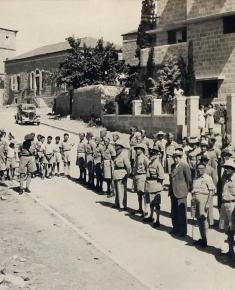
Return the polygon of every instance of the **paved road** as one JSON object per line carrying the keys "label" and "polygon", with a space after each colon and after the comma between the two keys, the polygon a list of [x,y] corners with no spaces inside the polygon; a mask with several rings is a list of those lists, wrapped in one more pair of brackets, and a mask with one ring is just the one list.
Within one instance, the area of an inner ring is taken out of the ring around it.
{"label": "paved road", "polygon": [[[191,237],[192,229],[189,225],[189,237],[184,240],[174,239],[168,233],[171,226],[169,214],[170,205],[168,195],[164,192],[162,211],[163,216],[161,220],[162,225],[159,230],[155,230],[151,227],[142,223],[139,219],[128,213],[118,212],[110,207],[112,201],[104,196],[98,195],[76,183],[63,178],[56,178],[49,180],[34,179],[32,185],[32,197],[49,211],[51,210],[69,227],[94,245],[98,249],[128,272],[133,275],[151,289],[203,289],[207,290],[214,289],[232,289],[235,283],[234,269],[225,258],[219,254],[219,248],[224,236],[212,229],[209,234],[209,248],[203,251],[193,247]],[[47,135],[51,134],[54,136],[63,132],[42,125],[38,127],[26,126],[15,126],[12,116],[12,111],[1,112],[1,126],[11,130],[18,138],[28,132],[33,131]],[[133,192],[128,194],[128,204],[130,208],[136,208],[136,196]],[[72,172],[73,177],[77,177],[77,170],[74,165]],[[195,238],[199,238],[197,227],[194,232]],[[76,142],[77,136],[70,136]],[[76,129],[79,130],[79,122]]]}

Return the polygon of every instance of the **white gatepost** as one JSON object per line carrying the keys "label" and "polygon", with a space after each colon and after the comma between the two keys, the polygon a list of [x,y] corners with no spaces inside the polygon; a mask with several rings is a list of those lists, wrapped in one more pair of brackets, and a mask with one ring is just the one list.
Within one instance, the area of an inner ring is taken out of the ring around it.
{"label": "white gatepost", "polygon": [[151,115],[154,116],[158,116],[162,114],[162,99],[154,99],[156,98],[152,99],[151,104]]}
{"label": "white gatepost", "polygon": [[199,101],[200,97],[198,96],[190,96],[188,97],[187,98],[187,136],[190,137],[197,137],[200,135],[200,131],[198,125],[198,117],[199,105]]}
{"label": "white gatepost", "polygon": [[141,115],[142,109],[142,100],[133,100],[132,103],[132,115],[135,116]]}

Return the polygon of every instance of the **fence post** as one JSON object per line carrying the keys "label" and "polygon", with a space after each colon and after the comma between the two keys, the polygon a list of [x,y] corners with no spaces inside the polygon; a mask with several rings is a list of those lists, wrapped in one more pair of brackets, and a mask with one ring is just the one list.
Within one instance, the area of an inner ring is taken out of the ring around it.
{"label": "fence post", "polygon": [[227,132],[231,137],[232,144],[235,145],[235,113],[234,115],[235,109],[235,94],[232,94],[227,96]]}
{"label": "fence post", "polygon": [[176,121],[176,136],[177,140],[181,140],[182,138],[185,134],[185,113],[186,101],[186,97],[184,96],[178,96],[175,100],[175,107],[174,114]]}
{"label": "fence post", "polygon": [[142,109],[142,100],[133,100],[132,103],[132,115],[134,116],[141,115]]}
{"label": "fence post", "polygon": [[198,123],[198,119],[199,101],[200,97],[198,96],[189,96],[187,99],[187,136],[190,137],[194,137],[199,136],[200,132],[199,133]]}
{"label": "fence post", "polygon": [[154,98],[153,100],[152,98],[151,107],[151,115],[153,116],[157,116],[162,114],[162,99],[158,99]]}

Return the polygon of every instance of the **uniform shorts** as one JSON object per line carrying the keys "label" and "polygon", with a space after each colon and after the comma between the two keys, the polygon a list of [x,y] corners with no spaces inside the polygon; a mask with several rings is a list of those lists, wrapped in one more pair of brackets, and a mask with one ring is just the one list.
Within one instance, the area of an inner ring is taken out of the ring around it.
{"label": "uniform shorts", "polygon": [[138,174],[140,175],[135,175],[133,179],[134,188],[136,192],[143,192],[144,194],[145,190],[146,174]]}
{"label": "uniform shorts", "polygon": [[103,171],[103,175],[104,179],[111,179],[113,175],[113,164],[112,160],[104,160],[102,164]]}
{"label": "uniform shorts", "polygon": [[208,195],[200,194],[196,194],[195,198],[196,214],[196,218],[198,219],[200,217],[204,216],[206,219],[208,215],[208,210],[205,209],[206,204],[208,200]]}
{"label": "uniform shorts", "polygon": [[77,157],[76,165],[80,167],[85,167],[86,165],[85,157],[85,153],[79,153],[78,152]]}
{"label": "uniform shorts", "polygon": [[36,171],[36,167],[35,158],[32,156],[21,156],[20,158],[19,169],[19,173],[21,174],[34,173]]}
{"label": "uniform shorts", "polygon": [[6,163],[6,168],[8,169],[12,168],[10,169],[14,169],[18,167],[19,165],[19,163],[17,162],[15,157],[9,158],[11,157],[8,157]]}
{"label": "uniform shorts", "polygon": [[226,233],[229,230],[233,231],[234,235],[235,233],[235,203],[222,203],[220,214],[220,219],[219,228],[225,231]]}
{"label": "uniform shorts", "polygon": [[149,203],[151,207],[159,208],[160,209],[161,200],[161,196],[160,192],[154,193],[147,193],[149,192],[145,193],[145,201],[148,205]]}
{"label": "uniform shorts", "polygon": [[62,161],[62,157],[60,152],[55,152],[54,155],[54,159],[55,163],[61,163]]}
{"label": "uniform shorts", "polygon": [[71,150],[67,151],[64,151],[63,154],[63,159],[64,163],[70,163],[71,161]]}
{"label": "uniform shorts", "polygon": [[53,165],[55,163],[55,159],[53,155],[45,155],[43,161],[44,164]]}

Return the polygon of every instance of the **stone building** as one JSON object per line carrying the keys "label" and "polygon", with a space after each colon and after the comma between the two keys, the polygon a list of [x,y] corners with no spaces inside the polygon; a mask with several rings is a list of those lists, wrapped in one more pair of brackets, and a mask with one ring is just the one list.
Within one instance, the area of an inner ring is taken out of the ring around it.
{"label": "stone building", "polygon": [[[235,0],[156,0],[157,28],[147,33],[156,34],[156,42],[154,43],[155,61],[156,65],[162,64],[168,53],[183,56],[187,63],[187,53],[189,40],[193,40],[194,56],[194,63],[196,78],[197,92],[203,102],[208,100],[219,101],[225,100],[227,95],[235,92]],[[133,40],[128,41],[129,34],[124,34],[123,51],[130,51],[130,47],[134,49]],[[150,49],[146,48],[141,51],[141,66],[146,66]],[[131,60],[129,53],[125,54],[123,59]]]}
{"label": "stone building", "polygon": [[[60,64],[66,57],[70,47],[67,41],[41,47],[31,51],[9,59],[5,63],[5,68],[7,76],[6,78],[5,93],[5,103],[8,104],[20,102],[29,100],[35,102],[38,106],[50,105],[52,104],[55,96],[66,90],[66,86],[58,87],[51,77],[51,74],[56,71]],[[94,38],[86,37],[81,39],[81,48],[85,44],[89,47],[95,47],[98,40]]]}
{"label": "stone building", "polygon": [[16,49],[16,38],[17,32],[18,31],[5,28],[0,28],[0,104],[2,104],[3,95],[4,91],[5,75],[5,67],[4,62],[5,60],[14,56]]}

